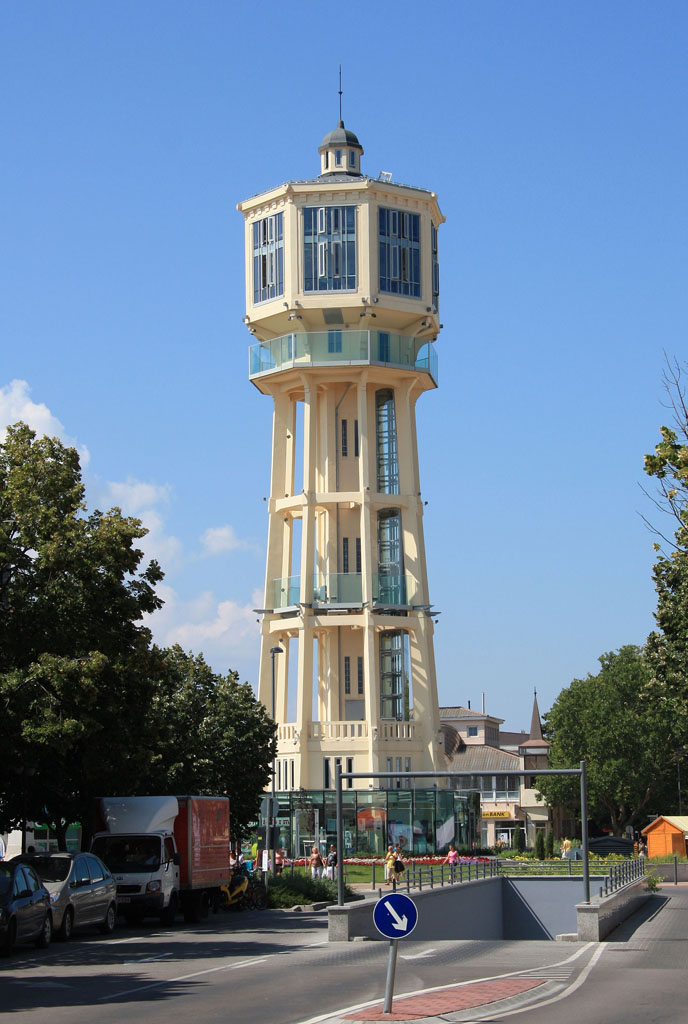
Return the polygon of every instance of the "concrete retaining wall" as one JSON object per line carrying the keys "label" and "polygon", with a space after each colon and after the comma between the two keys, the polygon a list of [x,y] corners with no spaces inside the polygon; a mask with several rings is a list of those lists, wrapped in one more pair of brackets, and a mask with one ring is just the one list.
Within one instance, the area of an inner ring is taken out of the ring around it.
{"label": "concrete retaining wall", "polygon": [[608,896],[593,898],[590,904],[580,904],[576,906],[577,924],[576,928],[578,939],[582,941],[601,941],[623,921],[633,914],[649,897],[645,879],[641,878]]}
{"label": "concrete retaining wall", "polygon": [[[502,878],[496,877],[419,892],[412,890],[409,894],[418,908],[418,923],[412,935],[414,940],[457,939],[500,939],[502,935]],[[377,901],[377,897],[341,907],[331,906],[328,913],[328,936],[331,941],[347,941],[356,937],[384,940],[373,924],[373,909]]]}
{"label": "concrete retaining wall", "polygon": [[[503,876],[503,933],[501,937],[505,939],[553,939],[559,934],[577,931],[576,905],[584,899],[584,885],[582,877],[523,877]],[[591,880],[591,887],[596,881],[599,888],[599,880]]]}
{"label": "concrete retaining wall", "polygon": [[[674,882],[674,863],[667,863],[653,864],[650,860],[645,860],[645,872],[655,874],[658,878],[670,883]],[[684,881],[688,881],[688,862],[680,862],[676,864],[677,872],[677,879],[679,882]]]}
{"label": "concrete retaining wall", "polygon": [[[554,939],[558,934],[577,931],[576,905],[584,896],[582,878],[542,876],[529,878],[497,877],[409,893],[418,908],[418,923],[412,937],[419,940],[464,939],[485,940],[516,939]],[[331,941],[348,941],[354,938],[382,939],[373,922],[373,909],[378,898],[373,897],[353,904],[329,907],[329,937]],[[590,882],[599,885],[599,879]]]}

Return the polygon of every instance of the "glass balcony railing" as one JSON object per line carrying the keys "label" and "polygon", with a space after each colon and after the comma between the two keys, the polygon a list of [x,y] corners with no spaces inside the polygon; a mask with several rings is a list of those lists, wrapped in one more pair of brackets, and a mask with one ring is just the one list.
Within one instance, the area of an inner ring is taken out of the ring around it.
{"label": "glass balcony railing", "polygon": [[314,603],[323,604],[360,604],[362,600],[362,574],[354,573],[339,574],[329,574],[315,577],[313,599]]}
{"label": "glass balcony railing", "polygon": [[300,576],[292,576],[292,577],[277,579],[273,580],[273,608],[279,608],[288,607],[297,604],[300,598]]}
{"label": "glass balcony railing", "polygon": [[388,606],[405,606],[412,603],[415,593],[415,585],[412,579],[404,574],[386,574],[378,573],[373,575],[373,604]]}
{"label": "glass balcony railing", "polygon": [[438,383],[438,360],[434,344],[426,339],[380,331],[354,330],[346,331],[331,330],[327,331],[291,333],[271,340],[253,343],[249,348],[249,378],[296,367],[313,366],[368,364],[387,365],[424,371],[429,373],[434,382]]}
{"label": "glass balcony railing", "polygon": [[[314,605],[360,605],[363,599],[361,574],[355,573],[338,574],[314,574],[312,590],[308,598]],[[415,593],[415,585],[412,579],[405,575],[373,574],[373,606],[406,606],[412,603]],[[273,608],[278,609],[296,605],[300,600],[300,575],[272,580],[273,596]]]}

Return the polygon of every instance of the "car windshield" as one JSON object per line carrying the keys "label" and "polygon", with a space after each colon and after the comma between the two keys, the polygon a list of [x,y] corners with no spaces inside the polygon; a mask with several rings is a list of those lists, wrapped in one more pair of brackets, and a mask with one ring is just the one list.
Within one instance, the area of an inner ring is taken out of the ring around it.
{"label": "car windshield", "polygon": [[12,876],[12,870],[9,865],[0,863],[0,896],[8,892],[10,888]]}
{"label": "car windshield", "polygon": [[161,842],[160,837],[128,835],[113,835],[111,836],[100,836],[95,839],[92,846],[92,852],[98,856],[112,872],[147,872],[159,869],[161,857]]}
{"label": "car windshield", "polygon": [[29,862],[43,882],[60,882],[65,880],[69,875],[72,865],[72,861],[69,857],[50,856],[46,857],[33,857]]}

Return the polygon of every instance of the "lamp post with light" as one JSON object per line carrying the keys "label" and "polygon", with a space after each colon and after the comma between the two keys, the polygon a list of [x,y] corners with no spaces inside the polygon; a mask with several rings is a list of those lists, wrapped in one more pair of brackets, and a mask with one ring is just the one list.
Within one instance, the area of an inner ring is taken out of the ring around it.
{"label": "lamp post with light", "polygon": [[[271,799],[270,815],[268,817],[268,825],[266,831],[266,844],[268,848],[269,862],[272,868],[273,875],[274,873],[274,860],[275,856],[274,837],[274,832],[276,793],[275,779],[276,769],[276,762],[273,756],[272,770]],[[275,669],[275,657],[285,652],[280,646],[275,646],[270,649],[271,661],[272,708],[271,713],[274,722],[275,720],[276,698]]]}

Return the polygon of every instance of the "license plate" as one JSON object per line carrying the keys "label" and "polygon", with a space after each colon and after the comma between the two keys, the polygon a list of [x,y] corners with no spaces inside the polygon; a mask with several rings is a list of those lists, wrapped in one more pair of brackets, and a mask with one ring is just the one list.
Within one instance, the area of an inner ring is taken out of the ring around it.
{"label": "license plate", "polygon": [[118,896],[117,899],[118,903],[123,904],[132,902],[129,896]]}

